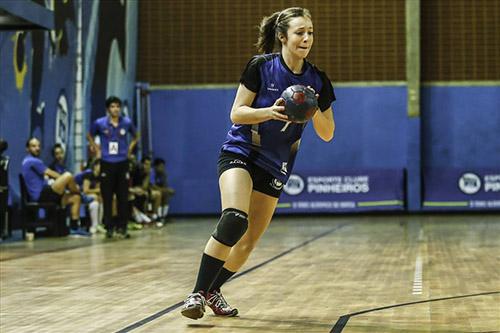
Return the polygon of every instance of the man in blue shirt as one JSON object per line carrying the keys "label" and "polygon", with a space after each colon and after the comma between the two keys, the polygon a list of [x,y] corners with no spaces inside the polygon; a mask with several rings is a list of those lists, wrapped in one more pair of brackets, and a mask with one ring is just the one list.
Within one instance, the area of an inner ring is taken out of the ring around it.
{"label": "man in blue shirt", "polygon": [[[24,159],[22,163],[22,173],[27,189],[30,200],[38,202],[51,202],[63,204],[61,206],[71,205],[71,212],[70,235],[77,235],[86,236],[89,234],[78,229],[79,223],[79,213],[81,201],[79,186],[75,183],[73,176],[68,171],[61,174],[47,167],[40,158],[40,141],[36,138],[30,138],[26,143],[26,147],[28,154]],[[53,178],[54,182],[49,186],[45,180],[45,176]]]}
{"label": "man in blue shirt", "polygon": [[[94,121],[87,136],[90,144],[90,148],[97,153],[97,157],[101,159],[101,180],[100,184],[104,211],[104,223],[107,230],[106,237],[111,238],[115,230],[124,238],[130,237],[127,232],[128,212],[128,181],[129,177],[128,166],[128,158],[132,153],[138,141],[138,134],[132,122],[128,117],[120,115],[121,111],[121,100],[115,96],[111,96],[106,101],[107,115]],[[113,195],[116,195],[117,200],[118,216],[118,220],[113,220],[112,211]],[[97,135],[100,139],[100,146],[98,146],[94,140]],[[129,145],[127,135],[129,132],[133,137]]]}

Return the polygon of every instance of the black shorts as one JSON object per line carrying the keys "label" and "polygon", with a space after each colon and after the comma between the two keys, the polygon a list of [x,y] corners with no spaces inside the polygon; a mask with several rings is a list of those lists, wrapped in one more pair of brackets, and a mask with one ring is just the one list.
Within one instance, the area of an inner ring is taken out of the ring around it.
{"label": "black shorts", "polygon": [[243,155],[225,151],[222,151],[219,157],[217,164],[219,179],[224,171],[234,168],[241,168],[247,170],[252,178],[253,184],[253,189],[257,191],[276,198],[279,198],[284,184],[270,173],[253,163],[253,162]]}
{"label": "black shorts", "polygon": [[45,185],[42,190],[39,198],[38,202],[42,202],[47,203],[47,202],[60,204],[61,203],[62,195],[59,194],[54,191],[51,186],[47,185]]}

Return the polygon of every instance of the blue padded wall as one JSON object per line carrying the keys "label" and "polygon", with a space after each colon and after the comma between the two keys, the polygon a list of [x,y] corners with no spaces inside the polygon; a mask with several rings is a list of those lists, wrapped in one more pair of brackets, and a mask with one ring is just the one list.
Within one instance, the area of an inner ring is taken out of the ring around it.
{"label": "blue padded wall", "polygon": [[500,85],[490,87],[427,87],[422,90],[423,156],[423,167],[480,168],[500,167]]}
{"label": "blue padded wall", "polygon": [[[170,183],[177,191],[171,203],[172,213],[188,214],[209,213],[216,213],[220,211],[220,205],[216,169],[216,163],[220,147],[230,126],[229,114],[235,93],[235,89],[188,89],[184,90],[154,90],[151,95],[151,105],[154,142],[153,147],[155,156],[166,158]],[[369,87],[365,88],[336,88],[337,101],[333,103],[337,127],[334,140],[329,143],[322,142],[315,134],[311,123],[306,129],[296,163],[295,170],[305,169],[315,171],[356,168],[361,169],[403,169],[406,165],[407,140],[406,91],[405,87]]]}

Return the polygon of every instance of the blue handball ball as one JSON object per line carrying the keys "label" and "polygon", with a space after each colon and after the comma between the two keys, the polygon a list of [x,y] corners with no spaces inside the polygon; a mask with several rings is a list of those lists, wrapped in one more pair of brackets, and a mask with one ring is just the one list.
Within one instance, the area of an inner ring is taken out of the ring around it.
{"label": "blue handball ball", "polygon": [[313,90],[306,87],[302,85],[293,85],[284,90],[281,96],[285,102],[285,113],[288,117],[290,121],[297,123],[302,123],[306,122],[312,118],[315,112],[318,107],[317,99]]}

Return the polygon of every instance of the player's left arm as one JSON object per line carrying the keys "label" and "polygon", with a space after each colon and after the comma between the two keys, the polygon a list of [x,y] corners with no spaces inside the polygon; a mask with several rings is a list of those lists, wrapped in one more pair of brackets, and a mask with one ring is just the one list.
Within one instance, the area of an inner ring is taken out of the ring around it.
{"label": "player's left arm", "polygon": [[318,110],[312,118],[315,131],[320,138],[326,142],[328,142],[332,140],[334,136],[335,127],[335,123],[332,109],[330,106],[327,110],[323,111]]}
{"label": "player's left arm", "polygon": [[132,136],[132,139],[128,148],[128,155],[129,159],[130,157],[133,153],[136,145],[137,145],[139,138],[139,133],[136,129],[135,127],[131,122],[130,126],[129,131]]}
{"label": "player's left arm", "polygon": [[332,107],[332,103],[336,100],[335,94],[331,82],[325,73],[321,71],[317,71],[321,79],[322,83],[320,91],[318,91],[316,95],[318,100],[318,109],[313,118],[313,124],[315,131],[320,138],[325,141],[328,142],[332,140],[334,136],[335,124]]}

